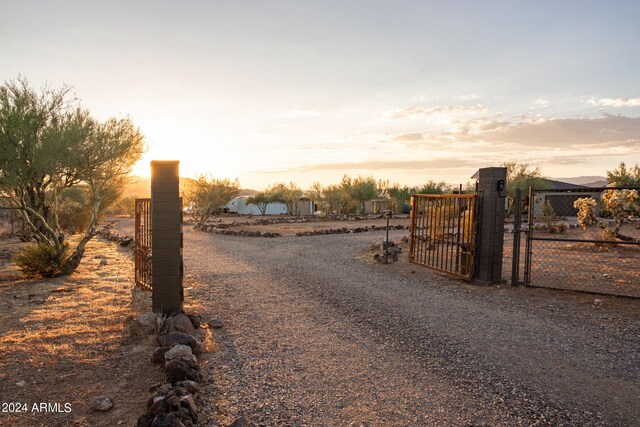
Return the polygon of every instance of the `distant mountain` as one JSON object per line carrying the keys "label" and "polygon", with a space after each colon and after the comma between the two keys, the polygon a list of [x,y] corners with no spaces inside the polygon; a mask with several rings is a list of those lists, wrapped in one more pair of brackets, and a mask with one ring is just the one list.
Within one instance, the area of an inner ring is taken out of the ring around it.
{"label": "distant mountain", "polygon": [[554,178],[555,180],[564,182],[578,185],[582,185],[590,187],[602,187],[607,185],[607,178],[603,176],[578,176],[580,177],[558,178]]}

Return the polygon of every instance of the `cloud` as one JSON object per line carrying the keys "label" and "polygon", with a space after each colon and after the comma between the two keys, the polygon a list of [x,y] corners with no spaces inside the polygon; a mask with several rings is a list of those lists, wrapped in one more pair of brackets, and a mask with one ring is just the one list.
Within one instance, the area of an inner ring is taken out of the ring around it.
{"label": "cloud", "polygon": [[543,109],[548,107],[550,103],[550,101],[542,98],[539,98],[534,101],[534,108],[539,108]]}
{"label": "cloud", "polygon": [[311,110],[299,110],[291,110],[284,113],[278,114],[277,117],[285,119],[290,119],[307,118],[316,117],[320,115],[317,111]]}
{"label": "cloud", "polygon": [[588,104],[593,105],[603,106],[624,107],[631,107],[640,106],[640,96],[635,98],[601,98],[599,99],[591,98],[585,102]]}
{"label": "cloud", "polygon": [[519,145],[531,148],[535,147],[575,149],[586,147],[640,147],[640,117],[632,117],[605,115],[597,118],[571,119],[551,119],[535,122],[522,122],[486,132],[482,131],[460,136],[470,138],[480,139],[493,143],[503,143],[511,145]]}
{"label": "cloud", "polygon": [[420,106],[407,107],[394,110],[386,114],[393,120],[407,118],[422,117],[426,118],[435,117],[435,118],[448,117],[464,115],[475,115],[488,113],[485,106],[479,104],[474,106],[452,105],[440,106],[428,108]]}
{"label": "cloud", "polygon": [[287,172],[335,171],[336,170],[347,172],[357,170],[417,170],[440,169],[472,168],[477,166],[477,161],[452,157],[444,158],[424,160],[394,160],[386,161],[372,160],[357,162],[322,163],[281,170],[268,170],[258,172],[260,173],[272,173],[277,174]]}
{"label": "cloud", "polygon": [[404,134],[398,135],[393,139],[397,141],[409,142],[422,141],[425,139],[422,133],[407,133],[409,134]]}

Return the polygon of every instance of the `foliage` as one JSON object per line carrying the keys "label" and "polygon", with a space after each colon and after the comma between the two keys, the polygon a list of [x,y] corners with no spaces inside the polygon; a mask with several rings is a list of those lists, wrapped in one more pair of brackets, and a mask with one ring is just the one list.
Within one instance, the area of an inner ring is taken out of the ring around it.
{"label": "foliage", "polygon": [[[129,119],[109,119],[104,122],[97,121],[85,110],[79,108],[77,101],[69,98],[70,89],[66,87],[56,90],[45,87],[39,92],[31,88],[26,79],[19,77],[16,81],[5,82],[0,89],[0,208],[16,210],[23,220],[30,228],[37,243],[50,247],[64,263],[60,271],[66,274],[75,270],[80,263],[87,243],[94,236],[98,217],[108,202],[118,195],[132,166],[141,156],[144,149],[143,137]],[[81,187],[85,192],[88,201],[83,208],[89,212],[89,220],[82,237],[69,257],[64,256],[63,237],[60,219],[63,191],[73,187]]]}
{"label": "foliage", "polygon": [[549,233],[563,233],[566,229],[566,225],[564,222],[560,222],[551,203],[547,200],[544,205],[543,208],[541,220],[544,225],[546,229]]}
{"label": "foliage", "polygon": [[575,200],[573,204],[574,208],[578,209],[577,217],[578,223],[582,228],[586,230],[590,226],[596,223],[597,221],[594,210],[594,208],[597,204],[596,200],[590,197],[583,197]]}
{"label": "foliage", "polygon": [[354,179],[344,175],[341,184],[342,189],[350,199],[356,202],[357,204],[358,213],[363,214],[365,213],[365,203],[377,197],[377,183],[373,177],[358,177]]}
{"label": "foliage", "polygon": [[246,203],[248,204],[257,206],[262,216],[266,214],[266,210],[269,204],[276,202],[274,195],[269,190],[265,191],[259,192],[251,196],[246,199]]}
{"label": "foliage", "polygon": [[516,189],[520,189],[525,197],[528,193],[529,187],[542,190],[551,188],[550,186],[544,179],[539,168],[531,169],[527,163],[506,162],[502,165],[507,168],[507,177],[506,188],[509,208],[508,209],[508,214],[512,213],[514,209],[513,205],[515,198]]}
{"label": "foliage", "polygon": [[444,182],[445,181],[436,182],[430,179],[427,183],[420,187],[415,188],[414,194],[443,194],[447,193],[451,191],[451,187]]}
{"label": "foliage", "polygon": [[640,186],[640,164],[636,164],[633,168],[627,169],[627,168],[624,162],[621,162],[617,168],[611,171],[607,171],[607,180],[610,186]]}
{"label": "foliage", "polygon": [[135,216],[135,203],[136,197],[132,196],[125,196],[118,199],[106,209],[106,213],[112,215],[126,216],[131,217]]}
{"label": "foliage", "polygon": [[607,222],[597,219],[593,208],[598,204],[594,198],[582,198],[578,199],[574,202],[574,206],[578,211],[578,223],[585,230],[592,225],[598,225],[606,235],[625,241],[637,242],[638,239],[619,233],[623,226],[629,219],[640,215],[640,202],[638,191],[626,189],[627,190],[606,190],[602,196],[602,202],[606,210],[611,213],[615,221],[612,230]]}
{"label": "foliage", "polygon": [[201,175],[191,182],[186,190],[185,198],[187,203],[191,206],[192,214],[196,223],[203,224],[214,214],[219,211],[236,196],[240,193],[240,185],[238,180],[231,181],[229,178],[221,179],[216,179],[207,175]]}
{"label": "foliage", "polygon": [[36,244],[30,244],[26,246],[15,255],[14,260],[19,269],[28,277],[36,277],[40,276],[46,278],[55,277],[63,274],[69,255],[69,245],[63,242],[62,251],[58,251],[55,247],[44,243],[38,243]]}
{"label": "foliage", "polygon": [[287,212],[291,215],[298,215],[298,204],[303,194],[302,190],[294,183],[290,182],[289,184],[279,183],[268,188],[268,193],[272,194],[274,201],[282,203],[286,206]]}

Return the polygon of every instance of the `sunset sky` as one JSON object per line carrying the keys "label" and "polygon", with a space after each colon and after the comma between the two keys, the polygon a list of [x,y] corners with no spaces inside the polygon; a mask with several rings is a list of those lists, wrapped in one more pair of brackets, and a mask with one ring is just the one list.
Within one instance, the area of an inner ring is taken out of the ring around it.
{"label": "sunset sky", "polygon": [[313,182],[336,183],[344,173],[376,177],[413,185],[432,179],[464,184],[478,168],[513,161],[529,162],[551,177],[602,175],[623,160],[632,165],[640,161],[640,2],[632,1],[440,1],[100,1],[39,2],[22,0],[0,2],[0,81],[23,75],[37,88],[48,81],[52,86],[71,85],[84,106],[100,118],[130,115],[148,139],[149,151],[135,169],[135,174],[148,175],[151,159],[179,159],[183,176],[205,173],[239,178],[243,187],[259,189],[277,181],[295,181],[304,188]]}

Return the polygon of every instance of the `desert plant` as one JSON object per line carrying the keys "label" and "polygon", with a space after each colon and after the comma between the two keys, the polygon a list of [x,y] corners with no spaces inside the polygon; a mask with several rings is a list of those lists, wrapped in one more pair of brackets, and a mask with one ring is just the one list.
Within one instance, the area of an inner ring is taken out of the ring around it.
{"label": "desert plant", "polygon": [[[50,246],[57,255],[54,259],[65,260],[61,270],[66,274],[73,272],[78,266],[84,254],[86,245],[95,234],[99,216],[110,198],[122,188],[127,175],[144,150],[143,138],[130,119],[109,119],[104,122],[96,121],[87,111],[80,108],[75,100],[69,100],[69,87],[53,90],[46,87],[39,93],[30,87],[26,79],[19,78],[0,87],[0,208],[15,210],[32,231],[34,238],[38,244]],[[90,219],[71,255],[67,256],[60,223],[61,199],[63,191],[72,187],[82,187],[88,196],[86,207]]]}
{"label": "desert plant", "polygon": [[42,243],[38,243],[27,245],[14,256],[14,260],[19,269],[28,277],[44,277],[48,278],[58,276],[64,273],[64,269],[69,257],[69,246],[66,242],[62,244],[62,251],[58,251],[55,247]]}
{"label": "desert plant", "polygon": [[541,220],[544,225],[546,230],[550,233],[561,233],[566,230],[566,226],[564,223],[560,222],[551,203],[547,200],[544,205]]}
{"label": "desert plant", "polygon": [[574,203],[574,207],[578,210],[578,222],[581,227],[586,230],[590,226],[595,225],[599,226],[605,234],[612,238],[630,242],[638,242],[639,239],[621,233],[620,231],[625,223],[629,221],[629,219],[640,215],[640,199],[637,190],[626,189],[620,190],[610,189],[612,190],[605,190],[602,196],[602,202],[607,211],[611,214],[615,221],[613,225],[599,219],[595,215],[594,208],[597,204],[596,200],[590,197],[577,199]]}
{"label": "desert plant", "polygon": [[240,193],[240,184],[237,179],[233,181],[227,178],[223,179],[216,179],[207,175],[200,175],[197,179],[192,182],[186,190],[185,198],[190,207],[194,219],[197,224],[203,224],[215,213],[219,211],[236,196]]}

